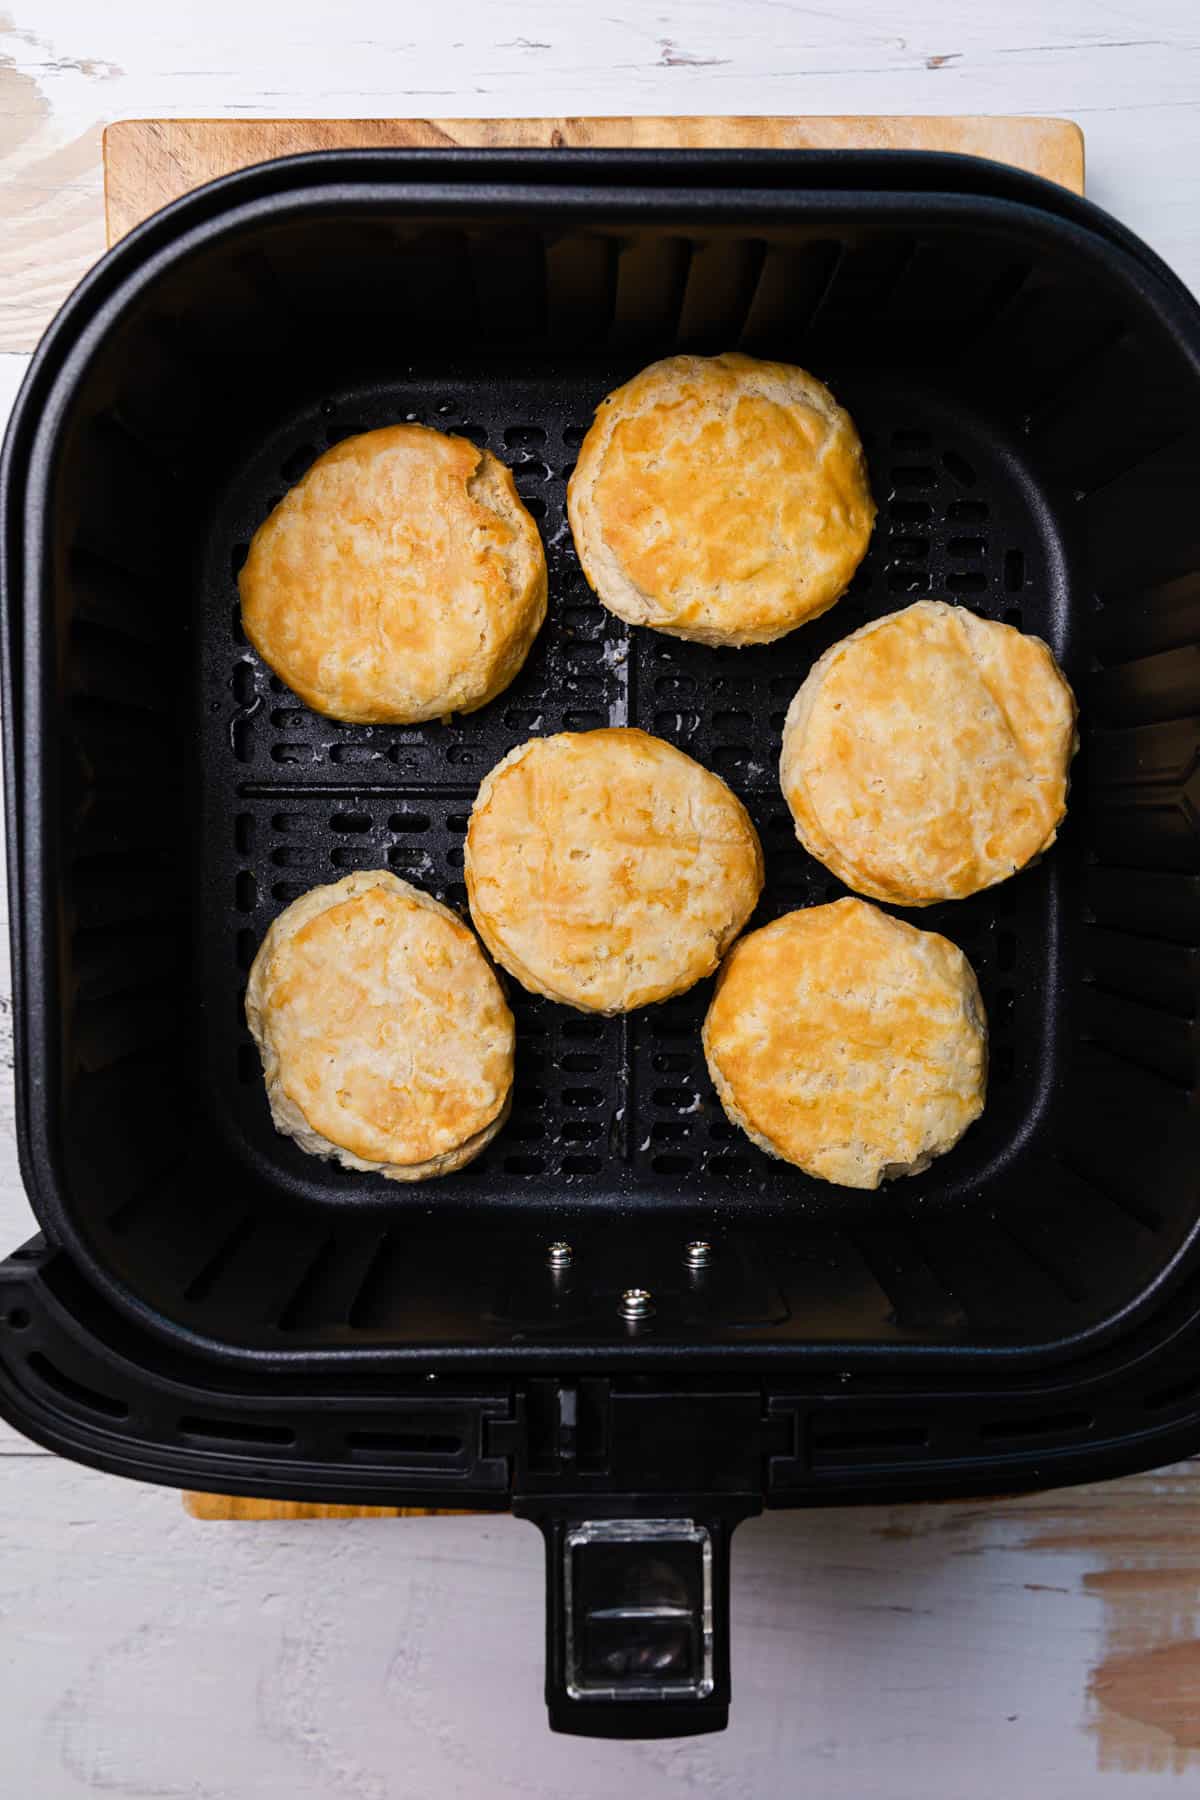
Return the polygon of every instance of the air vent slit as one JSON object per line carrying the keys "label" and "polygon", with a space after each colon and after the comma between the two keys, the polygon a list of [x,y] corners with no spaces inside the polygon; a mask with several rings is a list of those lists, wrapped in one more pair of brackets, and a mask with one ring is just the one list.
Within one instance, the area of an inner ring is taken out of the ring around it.
{"label": "air vent slit", "polygon": [[767,261],[767,244],[759,238],[745,242],[746,265],[742,278],[742,290],[735,302],[723,332],[723,342],[727,345],[740,345],[746,332],[758,295]]}
{"label": "air vent slit", "polygon": [[117,1236],[122,1235],[156,1194],[168,1188],[174,1175],[182,1165],[182,1158],[176,1158],[158,1170],[152,1178],[144,1182],[117,1204],[106,1216],[106,1223],[110,1231]]}
{"label": "air vent slit", "polygon": [[377,1288],[381,1285],[381,1277],[386,1276],[391,1244],[391,1233],[384,1231],[381,1235],[360,1282],[356,1293],[347,1311],[347,1324],[351,1330],[362,1330],[371,1317]]}
{"label": "air vent slit", "polygon": [[246,1215],[225,1237],[217,1249],[208,1259],[184,1290],[184,1299],[190,1303],[197,1303],[208,1298],[255,1231],[256,1222],[252,1215]]}
{"label": "air vent slit", "polygon": [[251,1419],[227,1419],[193,1416],[186,1416],[178,1421],[177,1431],[181,1437],[198,1439],[207,1442],[283,1447],[295,1446],[297,1433],[292,1428]]}
{"label": "air vent slit", "polygon": [[1060,1151],[1057,1156],[1058,1162],[1085,1185],[1100,1194],[1133,1222],[1153,1233],[1161,1232],[1164,1222],[1162,1213],[1141,1198],[1133,1199],[1099,1177],[1081,1161],[1067,1151]]}
{"label": "air vent slit", "polygon": [[1125,326],[1117,324],[1059,370],[1053,385],[1041,394],[1029,413],[1026,430],[1034,437],[1039,433],[1047,417],[1059,404],[1063,396],[1073,388],[1129,336]]}
{"label": "air vent slit", "polygon": [[664,334],[671,338],[679,338],[682,320],[687,310],[690,284],[695,270],[697,255],[697,244],[689,239],[680,243],[681,259],[675,275],[675,288],[671,298],[670,310],[663,321]]}
{"label": "air vent slit", "polygon": [[897,1229],[883,1233],[864,1230],[856,1232],[846,1231],[844,1235],[872,1276],[891,1310],[892,1321],[901,1328],[918,1316],[927,1317],[933,1309],[942,1317],[960,1313],[959,1305],[919,1249],[911,1235]]}
{"label": "air vent slit", "polygon": [[1173,1093],[1190,1097],[1193,1090],[1193,1083],[1167,1074],[1164,1070],[1134,1055],[1126,1048],[1118,1048],[1110,1039],[1097,1035],[1094,1030],[1080,1041],[1095,1044],[1116,1061],[1138,1070],[1140,1074],[1151,1079]]}
{"label": "air vent slit", "polygon": [[1084,1304],[1088,1294],[1058,1263],[1025,1239],[1023,1235],[1015,1229],[1011,1221],[997,1217],[992,1220],[997,1228],[1019,1253],[1036,1266],[1057,1289],[1062,1296],[1072,1305]]}
{"label": "air vent slit", "polygon": [[826,242],[825,244],[812,246],[813,253],[822,249],[828,260],[823,279],[815,293],[806,319],[796,321],[795,329],[798,335],[811,333],[829,299],[836,280],[845,261],[847,247],[841,242]]}
{"label": "air vent slit", "polygon": [[970,1322],[970,1310],[956,1283],[951,1279],[936,1233],[914,1228],[909,1235],[922,1262],[931,1273],[937,1284],[966,1321]]}
{"label": "air vent slit", "polygon": [[115,1421],[128,1419],[130,1410],[127,1404],[75,1380],[40,1352],[34,1351],[27,1357],[27,1365],[41,1383],[59,1396],[82,1410],[98,1414]]}
{"label": "air vent slit", "polygon": [[1122,988],[1095,976],[1089,976],[1086,983],[1094,992],[1122,1002],[1126,1002],[1177,1022],[1194,1023],[1197,1015],[1195,999],[1181,989],[1180,998],[1187,1002],[1187,1011],[1182,1010],[1178,1005],[1172,1005],[1159,998]]}
{"label": "air vent slit", "polygon": [[814,1420],[810,1427],[810,1447],[814,1465],[838,1461],[853,1455],[866,1456],[878,1455],[884,1460],[884,1453],[905,1450],[927,1450],[930,1443],[929,1424],[900,1421],[886,1424],[856,1426],[851,1423],[835,1426]]}
{"label": "air vent slit", "polygon": [[318,1291],[325,1273],[338,1260],[338,1240],[330,1233],[325,1238],[311,1259],[296,1285],[279,1310],[275,1327],[282,1332],[290,1332],[304,1318],[311,1301]]}
{"label": "air vent slit", "polygon": [[1147,1411],[1156,1412],[1195,1401],[1200,1395],[1200,1373],[1152,1390],[1145,1394],[1143,1404]]}
{"label": "air vent slit", "polygon": [[1095,1422],[1093,1415],[1082,1411],[1070,1411],[1031,1417],[1018,1417],[985,1421],[979,1426],[979,1437],[983,1442],[1019,1441],[1042,1437],[1056,1437],[1093,1430]]}
{"label": "air vent slit", "polygon": [[448,1458],[461,1456],[465,1445],[462,1434],[445,1431],[390,1430],[358,1429],[347,1433],[345,1441],[352,1454],[383,1459],[408,1459],[416,1457]]}

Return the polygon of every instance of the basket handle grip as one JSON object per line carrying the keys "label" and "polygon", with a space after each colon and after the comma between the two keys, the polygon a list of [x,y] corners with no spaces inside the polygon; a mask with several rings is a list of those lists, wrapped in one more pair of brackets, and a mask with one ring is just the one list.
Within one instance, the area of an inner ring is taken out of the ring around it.
{"label": "basket handle grip", "polygon": [[546,1544],[546,1698],[552,1730],[591,1737],[656,1738],[720,1731],[727,1725],[730,1699],[729,1634],[729,1541],[737,1517],[572,1517],[539,1517]]}

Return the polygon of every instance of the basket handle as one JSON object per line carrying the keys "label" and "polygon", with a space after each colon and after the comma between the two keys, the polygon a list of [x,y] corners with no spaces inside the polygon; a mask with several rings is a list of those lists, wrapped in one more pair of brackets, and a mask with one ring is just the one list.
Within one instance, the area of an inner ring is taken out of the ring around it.
{"label": "basket handle", "polygon": [[729,1541],[737,1516],[705,1517],[537,1518],[546,1543],[546,1698],[551,1729],[584,1737],[669,1738],[725,1729],[730,1701],[729,1630]]}

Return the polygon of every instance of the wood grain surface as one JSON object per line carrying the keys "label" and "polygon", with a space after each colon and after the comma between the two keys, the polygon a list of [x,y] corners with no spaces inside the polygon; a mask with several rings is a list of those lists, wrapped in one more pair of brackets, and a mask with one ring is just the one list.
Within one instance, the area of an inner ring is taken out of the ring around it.
{"label": "wood grain surface", "polygon": [[447,1517],[468,1516],[471,1510],[406,1508],[379,1506],[361,1506],[253,1499],[192,1491],[183,1495],[185,1509],[192,1518],[207,1522],[256,1522],[300,1520],[340,1520],[360,1518],[392,1519],[442,1516]]}
{"label": "wood grain surface", "polygon": [[[395,1532],[368,1518],[325,1531],[285,1520],[205,1531],[181,1511],[177,1495],[60,1462],[0,1424],[0,1792],[65,1800],[92,1793],[129,1800],[591,1800],[777,1800],[811,1792],[826,1800],[1089,1800],[1095,1795],[1180,1800],[1200,1775],[1200,1462],[1032,1500],[772,1515],[741,1527],[733,1545],[733,1723],[720,1739],[609,1745],[547,1737],[542,1702],[542,1546],[534,1530],[503,1516],[409,1519]],[[213,0],[188,8],[142,0],[17,0],[0,21],[0,420],[55,304],[104,247],[101,130],[114,118],[221,116],[246,123],[306,117],[593,115],[1069,115],[1087,131],[1089,194],[1134,229],[1200,292],[1200,41],[1194,0],[970,6],[915,0],[899,11],[879,0],[660,0],[652,10],[628,0],[338,0]],[[0,1253],[34,1230],[16,1159],[6,933],[0,931]]]}
{"label": "wood grain surface", "polygon": [[1084,174],[1083,136],[1077,124],[1065,119],[1008,117],[851,117],[723,116],[661,117],[659,116],[498,119],[233,120],[145,119],[116,122],[104,134],[105,188],[108,239],[112,243],[161,206],[206,181],[271,158],[334,148],[481,147],[923,149],[981,156],[1010,163],[1082,193]]}
{"label": "wood grain surface", "polygon": [[348,1521],[329,1531],[286,1520],[206,1530],[183,1516],[171,1492],[116,1480],[44,1455],[0,1456],[0,1786],[5,1794],[60,1800],[91,1792],[126,1800],[434,1800],[608,1800],[627,1792],[646,1800],[974,1800],[1079,1800],[1128,1791],[1140,1800],[1185,1800],[1199,1768],[1200,1467],[1193,1463],[1126,1480],[1020,1499],[774,1514],[740,1526],[733,1543],[732,1644],[735,1697],[729,1732],[715,1739],[592,1745],[547,1735],[541,1695],[543,1546],[533,1527],[503,1515]]}

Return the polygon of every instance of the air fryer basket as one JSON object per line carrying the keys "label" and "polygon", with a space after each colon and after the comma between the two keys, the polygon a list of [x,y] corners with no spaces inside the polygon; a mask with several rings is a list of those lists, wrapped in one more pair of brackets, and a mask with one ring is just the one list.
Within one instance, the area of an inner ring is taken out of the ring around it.
{"label": "air fryer basket", "polygon": [[[23,1171],[50,1246],[12,1265],[7,1403],[29,1430],[114,1467],[133,1454],[82,1439],[90,1394],[111,1438],[143,1433],[142,1474],[186,1481],[196,1452],[225,1487],[341,1495],[465,1494],[535,1513],[547,1529],[552,1713],[567,1728],[645,1729],[645,1697],[625,1663],[612,1691],[578,1671],[604,1665],[606,1606],[631,1580],[655,1591],[639,1653],[688,1672],[656,1698],[657,1727],[721,1722],[729,1686],[721,1623],[730,1524],[757,1505],[840,1495],[1038,1478],[1000,1414],[1034,1420],[1043,1468],[1101,1430],[1094,1394],[1127,1356],[1177,1355],[1195,1262],[1196,723],[1200,634],[1200,327],[1195,306],[1150,253],[1091,207],[959,158],[425,155],[300,158],[218,183],[159,215],[100,264],[47,337],[14,418],[3,465],[7,770]],[[924,1176],[866,1196],[825,1188],[760,1153],[725,1120],[705,1073],[698,1032],[709,988],[617,1021],[587,1017],[514,991],[520,1048],[513,1120],[476,1164],[410,1190],[313,1161],[273,1131],[240,1005],[247,967],[268,923],[297,893],[350,869],[387,866],[461,907],[465,817],[485,769],[528,735],[630,722],[674,741],[729,780],[760,826],[769,876],[757,922],[843,891],[796,843],[775,775],[783,711],[816,655],[858,624],[924,595],[948,598],[1046,637],[1081,694],[1083,733],[1067,827],[1043,864],[989,893],[921,916],[961,945],[978,971],[991,1024],[992,1078],[984,1120]],[[774,646],[721,653],[623,627],[586,589],[565,524],[565,481],[597,400],[657,355],[733,347],[801,362],[828,380],[861,426],[881,515],[866,563],[832,613]],[[343,726],[311,714],[252,654],[239,629],[235,578],[253,529],[317,454],[347,434],[406,417],[464,433],[509,462],[548,545],[551,617],[521,677],[481,714],[412,728]],[[834,1373],[853,1421],[814,1426],[808,1408]],[[611,1519],[691,1520],[634,1547]],[[651,1290],[653,1313],[630,1322],[618,1302],[631,1285]],[[1153,1461],[1144,1425],[1106,1438]],[[930,1427],[931,1379],[954,1426]],[[547,1262],[550,1240],[570,1240],[567,1267]]]}

